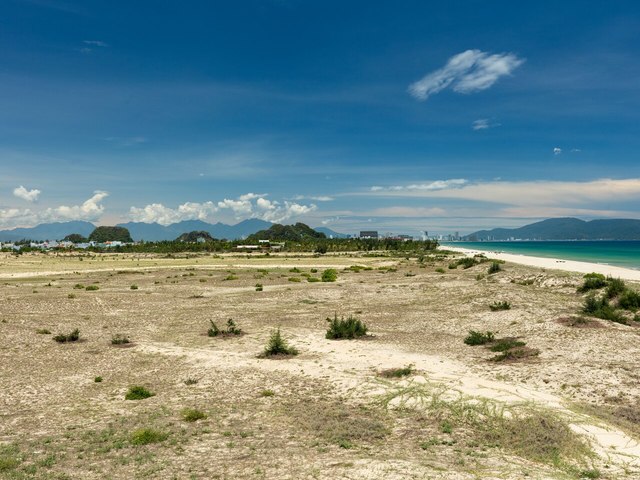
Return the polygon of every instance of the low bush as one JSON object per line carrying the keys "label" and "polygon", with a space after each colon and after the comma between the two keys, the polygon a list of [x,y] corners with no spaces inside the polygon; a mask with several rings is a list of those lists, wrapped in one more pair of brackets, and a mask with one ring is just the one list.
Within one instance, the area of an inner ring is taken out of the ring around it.
{"label": "low bush", "polygon": [[58,334],[52,338],[57,342],[62,343],[75,342],[79,340],[80,334],[79,336],[79,331],[80,330],[76,329],[71,332],[72,333],[66,334]]}
{"label": "low bush", "polygon": [[640,308],[640,293],[630,289],[625,289],[621,295],[618,304],[620,308],[627,310],[634,311],[634,312]]}
{"label": "low bush", "polygon": [[90,286],[86,286],[85,289],[87,291],[94,291],[99,290],[99,287],[96,285],[88,285]]}
{"label": "low bush", "polygon": [[257,283],[255,286],[255,291],[263,291],[263,285],[261,283]]}
{"label": "low bush", "polygon": [[45,328],[41,329],[37,329],[36,332],[38,334],[51,334],[51,331]]}
{"label": "low bush", "polygon": [[507,337],[496,340],[494,344],[490,348],[491,351],[496,352],[504,352],[511,349],[518,347],[523,347],[527,344],[512,337]]}
{"label": "low bush", "polygon": [[437,268],[436,267],[435,272],[440,273],[445,273],[445,270],[442,268]]}
{"label": "low bush", "polygon": [[139,287],[137,285],[133,284],[130,287],[131,290],[137,290]]}
{"label": "low bush", "polygon": [[337,280],[338,272],[334,269],[327,269],[325,270],[324,270],[321,276],[321,281],[324,282],[334,282]]}
{"label": "low bush", "polygon": [[517,346],[504,351],[492,358],[491,360],[496,362],[507,361],[514,361],[539,355],[540,351],[536,349],[534,349],[524,346]]}
{"label": "low bush", "polygon": [[160,431],[148,428],[140,429],[133,432],[130,439],[131,444],[139,446],[149,444],[162,442],[168,438],[168,434]]}
{"label": "low bush", "polygon": [[408,376],[414,373],[413,365],[409,365],[401,368],[394,368],[383,370],[378,374],[381,376],[387,378],[399,378],[403,377]]}
{"label": "low bush", "polygon": [[471,346],[484,345],[493,342],[495,338],[494,332],[488,331],[483,333],[478,331],[470,330],[468,336],[464,339],[464,343]]}
{"label": "low bush", "polygon": [[205,419],[207,418],[207,415],[203,412],[197,409],[187,408],[184,408],[181,413],[184,420],[188,422],[194,422],[198,420]]}
{"label": "low bush", "polygon": [[367,331],[366,325],[358,319],[350,315],[346,320],[342,316],[339,320],[336,313],[333,319],[327,318],[326,321],[329,322],[329,327],[325,336],[328,339],[351,339],[366,335]]}
{"label": "low bush", "polygon": [[189,377],[185,379],[183,383],[188,386],[197,384],[199,380],[195,378]]}
{"label": "low bush", "polygon": [[121,334],[117,334],[112,337],[111,342],[112,345],[118,345],[129,344],[130,342],[129,338],[126,336]]}
{"label": "low bush", "polygon": [[290,282],[300,283],[302,281],[300,277],[289,277],[288,280]]}
{"label": "low bush", "polygon": [[504,301],[498,301],[500,302],[495,302],[491,305],[489,306],[491,311],[495,311],[508,310],[512,307],[511,306],[510,302]]}
{"label": "low bush", "polygon": [[320,282],[321,281],[320,278],[314,277],[308,277],[307,280],[310,283]]}
{"label": "low bush", "polygon": [[297,349],[291,346],[289,346],[285,339],[282,336],[279,328],[271,333],[268,343],[263,352],[260,356],[264,358],[278,356],[289,356],[296,355],[299,353]]}
{"label": "low bush", "polygon": [[236,324],[232,319],[228,319],[226,323],[227,328],[224,330],[219,329],[215,323],[211,319],[210,322],[211,325],[207,333],[209,337],[226,336],[238,335],[242,334],[242,329],[238,328]]}
{"label": "low bush", "polygon": [[502,269],[499,262],[494,262],[493,261],[488,269],[488,274],[494,274],[499,272],[503,270]]}
{"label": "low bush", "polygon": [[625,282],[619,278],[607,277],[607,286],[605,292],[606,297],[610,299],[614,298],[618,296],[623,293],[626,289]]}
{"label": "low bush", "polygon": [[607,285],[607,281],[605,276],[601,274],[597,273],[591,273],[583,275],[584,281],[582,285],[576,290],[581,293],[602,288]]}
{"label": "low bush", "polygon": [[94,376],[94,382],[97,383],[101,383],[103,380],[104,379],[100,376],[96,376],[95,378]]}
{"label": "low bush", "polygon": [[141,400],[149,398],[155,395],[155,394],[151,392],[143,386],[131,386],[125,395],[125,400]]}
{"label": "low bush", "polygon": [[585,300],[581,312],[597,318],[608,320],[618,323],[627,324],[627,320],[621,313],[611,306],[607,298],[598,299],[593,295],[589,295]]}

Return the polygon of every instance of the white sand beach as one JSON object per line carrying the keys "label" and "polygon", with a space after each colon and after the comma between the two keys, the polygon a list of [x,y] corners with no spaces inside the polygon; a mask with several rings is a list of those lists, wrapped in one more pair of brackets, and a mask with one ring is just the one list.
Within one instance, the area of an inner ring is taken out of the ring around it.
{"label": "white sand beach", "polygon": [[492,259],[500,260],[541,268],[561,270],[583,273],[595,272],[626,280],[636,281],[640,281],[640,271],[621,267],[595,263],[531,256],[493,251],[486,251],[447,246],[441,249],[462,253],[468,256],[472,256],[478,254],[483,254]]}

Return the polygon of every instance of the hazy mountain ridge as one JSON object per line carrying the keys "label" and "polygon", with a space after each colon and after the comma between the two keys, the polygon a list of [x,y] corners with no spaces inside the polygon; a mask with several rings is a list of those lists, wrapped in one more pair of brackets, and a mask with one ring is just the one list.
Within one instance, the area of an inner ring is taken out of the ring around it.
{"label": "hazy mountain ridge", "polygon": [[464,237],[465,240],[505,240],[512,239],[547,240],[640,240],[640,220],[632,219],[606,219],[586,221],[574,218],[555,218],[541,221],[513,229],[500,228],[478,231]]}
{"label": "hazy mountain ridge", "polygon": [[[116,226],[127,228],[135,241],[143,240],[148,241],[174,240],[183,234],[195,231],[206,231],[213,237],[219,239],[225,238],[230,240],[241,239],[262,230],[270,228],[273,223],[258,219],[246,219],[235,225],[230,225],[219,222],[212,224],[198,220],[188,220],[165,226],[155,223],[131,222],[117,224]],[[97,226],[89,222],[77,221],[42,224],[29,228],[18,228],[11,230],[0,230],[0,242],[10,242],[28,239],[36,241],[53,240],[60,240],[70,234],[77,233],[87,238]],[[317,231],[336,237],[347,236],[321,226]]]}

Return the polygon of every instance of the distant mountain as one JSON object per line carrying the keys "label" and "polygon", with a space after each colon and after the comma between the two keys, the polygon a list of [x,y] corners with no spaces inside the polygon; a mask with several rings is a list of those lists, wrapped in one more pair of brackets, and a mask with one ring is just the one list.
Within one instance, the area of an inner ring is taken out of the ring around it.
{"label": "distant mountain", "polygon": [[90,235],[96,227],[92,223],[83,221],[72,221],[68,222],[62,222],[42,224],[29,228],[18,228],[11,230],[0,230],[0,241],[7,242],[11,242],[26,239],[41,241],[46,240],[58,240],[62,239],[68,235],[76,233],[86,237]]}
{"label": "distant mountain", "polygon": [[574,218],[555,218],[538,222],[514,229],[497,228],[490,230],[482,230],[463,237],[467,240],[507,240],[512,238],[517,239],[540,240],[640,240],[640,220],[630,219],[610,219],[586,221]]}
{"label": "distant mountain", "polygon": [[341,233],[334,231],[333,230],[326,227],[318,227],[313,230],[323,233],[329,238],[347,238],[350,236],[349,235]]}
{"label": "distant mountain", "polygon": [[[182,234],[197,231],[203,231],[208,233],[216,239],[227,239],[232,240],[245,238],[259,231],[269,229],[273,223],[258,219],[246,219],[235,225],[229,225],[218,222],[213,224],[198,220],[188,220],[165,226],[156,223],[130,222],[115,225],[127,229],[135,241],[143,240],[148,241],[174,240]],[[25,239],[38,240],[60,240],[71,234],[79,234],[85,237],[89,237],[96,227],[91,222],[77,221],[43,224],[30,228],[18,228],[11,230],[0,230],[0,241],[9,242]],[[347,236],[321,226],[315,231],[324,233],[335,238],[341,238]]]}

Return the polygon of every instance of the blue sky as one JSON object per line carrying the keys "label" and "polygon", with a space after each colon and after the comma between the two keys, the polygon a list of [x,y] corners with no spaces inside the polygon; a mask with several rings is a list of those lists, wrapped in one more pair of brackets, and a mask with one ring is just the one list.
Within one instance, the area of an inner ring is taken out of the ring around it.
{"label": "blue sky", "polygon": [[78,219],[104,224],[131,220],[166,223],[195,218],[232,223],[252,217],[287,223],[299,221],[348,233],[367,228],[400,233],[469,231],[492,226],[517,226],[546,217],[640,218],[640,6],[635,2],[561,2],[411,1],[389,2],[274,0],[225,2],[209,1],[141,1],[4,0],[0,10],[0,228]]}

